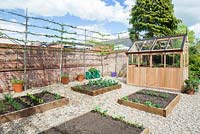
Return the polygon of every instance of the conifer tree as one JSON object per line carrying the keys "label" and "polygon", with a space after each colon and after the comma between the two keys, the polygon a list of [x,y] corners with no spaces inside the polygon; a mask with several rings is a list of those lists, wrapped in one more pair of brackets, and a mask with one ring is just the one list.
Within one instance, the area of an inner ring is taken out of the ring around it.
{"label": "conifer tree", "polygon": [[133,39],[138,39],[142,35],[146,38],[161,36],[166,36],[173,35],[178,25],[181,21],[174,16],[174,11],[173,7],[172,0],[136,0],[136,5],[132,8],[129,22],[132,26],[133,27],[129,29],[130,33],[130,38]]}

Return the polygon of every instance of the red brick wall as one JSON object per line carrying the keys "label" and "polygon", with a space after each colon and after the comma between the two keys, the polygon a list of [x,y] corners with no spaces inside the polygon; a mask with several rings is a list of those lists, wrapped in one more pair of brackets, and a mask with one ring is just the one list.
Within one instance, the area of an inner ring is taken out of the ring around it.
{"label": "red brick wall", "polygon": [[[59,81],[60,71],[59,66],[60,68],[60,49],[51,48],[31,47],[27,47],[27,84],[28,88],[34,87],[38,87],[56,83],[60,82]],[[12,90],[11,82],[10,82],[13,77],[20,78],[22,79],[24,75],[23,70],[24,51],[22,47],[14,45],[0,44],[0,92],[10,90]],[[84,57],[83,52],[79,52],[64,50],[63,55],[62,68],[63,72],[69,73],[71,81],[72,79],[73,81],[77,74],[84,73]],[[115,71],[115,54],[111,54],[107,56],[103,56],[101,57],[99,53],[86,52],[85,57],[86,72],[90,67],[94,67],[98,69],[102,72],[102,64],[103,66],[103,75],[110,75],[111,71]],[[119,53],[117,63],[117,70],[119,71],[124,63],[126,65],[126,57],[124,53]],[[103,59],[101,65],[101,58]]]}

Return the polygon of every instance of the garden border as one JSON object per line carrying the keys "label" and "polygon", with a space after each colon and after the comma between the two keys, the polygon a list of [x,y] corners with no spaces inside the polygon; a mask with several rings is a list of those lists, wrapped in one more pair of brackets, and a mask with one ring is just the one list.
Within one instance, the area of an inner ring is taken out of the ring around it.
{"label": "garden border", "polygon": [[163,116],[163,117],[167,117],[172,111],[179,101],[180,100],[180,96],[179,94],[164,108],[160,108],[150,107],[143,104],[133,102],[124,100],[122,99],[118,99],[118,103],[122,105],[128,106],[133,108],[137,108],[136,109],[151,113]]}
{"label": "garden border", "polygon": [[42,104],[27,108],[12,112],[1,115],[0,116],[0,123],[3,123],[18,119],[23,117],[27,117],[37,113],[41,113],[46,111],[52,109],[63,106],[69,104],[69,99],[64,97],[63,98],[46,103]]}
{"label": "garden border", "polygon": [[94,90],[92,91],[79,89],[75,87],[71,87],[72,90],[80,93],[86,94],[91,96],[95,96],[101,94],[103,94],[110,91],[119,89],[123,86],[121,84],[117,84],[119,85],[116,85],[108,87],[103,88],[96,90]]}

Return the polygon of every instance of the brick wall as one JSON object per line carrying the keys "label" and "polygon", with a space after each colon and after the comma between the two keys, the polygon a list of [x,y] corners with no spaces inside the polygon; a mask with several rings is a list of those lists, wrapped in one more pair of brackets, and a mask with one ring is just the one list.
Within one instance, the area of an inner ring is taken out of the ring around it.
{"label": "brick wall", "polygon": [[[28,47],[27,50],[27,84],[28,88],[35,87],[45,86],[51,84],[58,83],[60,74],[60,55],[61,57],[60,49],[55,48],[35,47]],[[24,64],[23,65],[24,57],[24,51],[22,47],[15,45],[4,44],[0,44],[0,93],[8,90],[12,90],[11,79],[14,77],[23,79],[24,74],[23,70]],[[84,54],[82,51],[76,52],[78,51],[69,51],[68,49],[64,49],[63,53],[62,68],[62,72],[69,73],[71,80],[74,80],[77,74],[84,73]],[[85,62],[86,68],[85,66],[86,72],[89,68],[94,67],[98,69],[102,72],[103,70],[103,75],[110,75],[111,72],[115,70],[115,58],[116,54],[114,53],[106,56],[102,56],[98,53],[90,52],[87,51],[85,55]],[[117,73],[121,69],[123,64],[126,64],[126,57],[125,53],[118,53],[117,64]]]}

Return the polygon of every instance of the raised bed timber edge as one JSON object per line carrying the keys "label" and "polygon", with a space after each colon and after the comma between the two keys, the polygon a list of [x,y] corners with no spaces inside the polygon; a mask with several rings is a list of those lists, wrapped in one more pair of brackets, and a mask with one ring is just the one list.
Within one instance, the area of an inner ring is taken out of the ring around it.
{"label": "raised bed timber edge", "polygon": [[178,103],[180,99],[180,95],[176,95],[176,96],[165,108],[161,108],[151,107],[143,104],[130,101],[129,101],[122,99],[118,99],[118,103],[129,107],[136,108],[136,109],[151,113],[159,115],[165,117],[167,117],[172,111]]}
{"label": "raised bed timber edge", "polygon": [[88,90],[80,89],[75,87],[71,87],[72,90],[80,93],[86,94],[91,96],[95,96],[100,94],[104,94],[105,93],[113,90],[120,89],[121,88],[121,84],[117,84],[119,85],[109,86],[111,87],[106,87],[95,90]]}
{"label": "raised bed timber edge", "polygon": [[59,107],[69,104],[69,99],[64,97],[63,97],[60,99],[49,102],[34,106],[22,109],[17,111],[11,112],[4,114],[0,115],[0,123],[3,123],[18,119],[23,117],[27,117],[34,114],[39,113],[45,112],[45,111]]}

